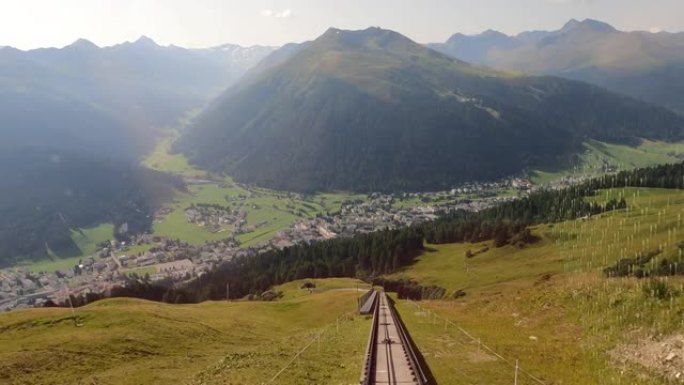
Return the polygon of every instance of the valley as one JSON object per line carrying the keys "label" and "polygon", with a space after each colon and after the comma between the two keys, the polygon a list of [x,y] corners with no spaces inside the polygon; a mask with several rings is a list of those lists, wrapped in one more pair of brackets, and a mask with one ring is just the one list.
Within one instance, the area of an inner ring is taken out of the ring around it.
{"label": "valley", "polygon": [[[381,194],[327,193],[305,194],[273,190],[235,183],[231,178],[214,175],[190,166],[181,154],[170,154],[170,144],[177,135],[172,133],[168,138],[160,140],[157,146],[142,163],[156,170],[184,178],[188,191],[178,191],[172,200],[162,206],[155,215],[150,234],[137,237],[125,244],[118,242],[111,246],[113,226],[105,224],[95,228],[72,231],[72,238],[82,252],[73,256],[60,255],[59,250],[53,250],[51,258],[0,271],[6,282],[0,289],[0,308],[7,309],[29,306],[47,301],[62,302],[70,295],[103,292],[137,278],[148,276],[153,281],[166,280],[181,281],[191,279],[236,256],[252,255],[301,243],[341,236],[351,236],[380,229],[407,226],[434,219],[442,213],[460,209],[478,211],[497,202],[525,195],[539,188],[524,179],[514,178],[497,183],[481,183],[458,186],[448,191],[398,194]],[[684,144],[644,141],[638,148],[596,142],[588,143],[576,166],[565,171],[533,173],[531,179],[538,186],[562,188],[605,173],[677,161],[675,154],[684,152]],[[198,214],[196,207],[222,207],[233,213],[226,217]],[[188,213],[199,216],[192,220]]]}
{"label": "valley", "polygon": [[521,0],[520,4],[381,0],[354,5],[331,2],[161,2],[126,4],[70,0],[56,8],[49,1],[29,9],[21,2],[1,6],[0,21],[10,33],[0,33],[0,384],[197,385],[413,384],[418,385],[684,385],[684,36],[680,4],[638,5],[642,0],[621,3]]}
{"label": "valley", "polygon": [[[676,344],[653,353],[658,357],[656,367],[644,358],[645,367],[626,352],[632,344],[656,344],[683,329],[684,281],[674,276],[665,281],[670,294],[660,299],[647,289],[650,280],[633,278],[606,278],[601,271],[620,259],[660,247],[666,255],[676,254],[683,224],[684,196],[681,191],[645,188],[603,190],[594,199],[605,200],[625,196],[629,208],[586,219],[533,227],[540,240],[521,249],[515,246],[495,247],[491,243],[428,245],[415,264],[385,278],[390,279],[410,279],[422,285],[437,285],[448,290],[444,299],[415,302],[399,299],[396,307],[439,384],[457,384],[484,380],[490,384],[508,384],[513,375],[515,360],[521,365],[520,384],[553,383],[560,380],[568,384],[605,383],[664,384],[660,376],[676,376],[677,359],[669,363],[662,358],[676,351]],[[0,317],[5,358],[2,373],[14,373],[32,383],[46,383],[46,378],[32,376],[27,361],[30,354],[11,353],[19,346],[28,353],[34,343],[50,335],[51,347],[44,354],[67,360],[81,354],[81,372],[65,371],[58,360],[45,361],[42,372],[56,378],[94,378],[109,384],[130,383],[115,374],[123,369],[148,383],[163,383],[174,371],[149,371],[150,365],[181,365],[187,369],[182,376],[189,383],[220,383],[229,377],[251,382],[265,382],[300,349],[328,324],[326,337],[335,340],[333,352],[324,344],[312,346],[288,372],[282,383],[319,383],[321,378],[352,383],[358,375],[369,326],[368,319],[354,317],[337,325],[335,318],[356,308],[356,297],[356,280],[326,279],[315,281],[315,295],[299,288],[301,280],[273,289],[283,294],[276,302],[208,302],[197,305],[171,305],[124,299],[109,299],[76,309],[76,317],[84,326],[74,329],[70,309],[41,309],[16,311]],[[71,329],[84,337],[73,340],[67,350],[62,349],[59,335],[72,335]],[[106,360],[90,361],[101,345],[114,350]],[[184,339],[162,337],[182,324]],[[107,333],[93,341],[86,336],[107,325]],[[138,334],[123,326],[133,322],[146,326]],[[466,258],[466,251],[489,249]],[[284,345],[267,340],[283,338]],[[21,345],[7,344],[9,340],[22,341]],[[250,331],[239,326],[247,321]],[[461,289],[466,295],[452,296]]]}

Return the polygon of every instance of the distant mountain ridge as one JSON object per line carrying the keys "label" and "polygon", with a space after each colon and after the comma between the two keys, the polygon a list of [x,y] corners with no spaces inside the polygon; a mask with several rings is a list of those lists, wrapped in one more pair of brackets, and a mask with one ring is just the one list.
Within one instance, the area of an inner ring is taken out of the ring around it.
{"label": "distant mountain ridge", "polygon": [[684,120],[671,112],[582,83],[549,77],[520,77],[455,60],[419,44],[395,32],[376,28],[359,31],[347,31],[331,28],[318,39],[285,53],[277,60],[264,59],[262,70],[255,70],[213,102],[196,120],[177,145],[194,163],[211,170],[225,172],[242,182],[297,191],[327,190],[384,191],[446,188],[464,181],[492,179],[513,174],[535,165],[557,163],[581,150],[581,143],[588,138],[630,143],[641,137],[668,139],[681,138]]}
{"label": "distant mountain ridge", "polygon": [[[5,145],[9,147],[25,146],[40,147],[44,144],[53,147],[115,155],[136,156],[148,148],[157,129],[177,124],[177,120],[190,109],[202,107],[272,51],[273,47],[243,47],[232,45],[203,49],[187,49],[174,46],[161,47],[145,36],[135,41],[102,48],[85,39],[80,39],[62,49],[48,48],[25,51],[9,48],[0,48],[0,117],[5,123],[0,129]],[[41,138],[50,138],[46,143],[41,143]]]}
{"label": "distant mountain ridge", "polygon": [[45,258],[48,248],[63,256],[79,252],[71,237],[71,229],[97,225],[101,223],[126,224],[129,232],[115,234],[123,238],[149,230],[154,210],[181,185],[176,179],[138,166],[138,161],[154,144],[155,136],[169,127],[175,127],[188,110],[202,107],[274,49],[270,47],[243,47],[228,45],[206,49],[187,49],[173,46],[161,47],[145,36],[136,41],[102,48],[82,38],[63,48],[50,48],[22,51],[11,48],[0,48],[0,196],[0,267],[27,258]]}
{"label": "distant mountain ridge", "polygon": [[641,31],[629,32],[619,31],[607,23],[589,19],[581,21],[572,19],[557,31],[532,31],[510,36],[497,32],[488,31],[478,35],[455,34],[444,43],[428,44],[432,48],[461,60],[503,70],[515,71],[535,75],[551,75],[589,82],[645,101],[663,106],[684,115],[684,33],[653,33]]}

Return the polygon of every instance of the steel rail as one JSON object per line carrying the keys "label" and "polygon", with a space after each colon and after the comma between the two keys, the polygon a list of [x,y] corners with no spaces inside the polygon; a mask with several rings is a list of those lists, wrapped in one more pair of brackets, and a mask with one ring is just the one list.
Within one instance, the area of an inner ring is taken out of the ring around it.
{"label": "steel rail", "polygon": [[361,374],[360,385],[371,385],[375,370],[376,344],[378,326],[379,310],[379,301],[375,300],[373,306],[373,317],[370,334],[366,351],[365,359]]}
{"label": "steel rail", "polygon": [[401,342],[408,357],[409,363],[414,374],[417,382],[420,385],[428,384],[428,378],[421,365],[413,345],[403,324],[399,318],[394,307],[394,303],[386,297],[386,301],[395,325],[398,331]]}
{"label": "steel rail", "polygon": [[[371,385],[376,384],[377,365],[378,355],[378,337],[383,335],[380,326],[384,326],[384,340],[387,371],[387,379],[389,384],[396,384],[398,380],[392,350],[392,339],[389,329],[390,324],[393,324],[397,332],[399,340],[394,342],[394,346],[396,346],[397,341],[401,346],[406,355],[410,371],[416,384],[421,385],[428,385],[428,378],[420,363],[414,347],[403,324],[399,318],[393,303],[389,298],[385,292],[378,292],[377,297],[373,306],[373,319],[360,380],[360,385]],[[382,302],[386,305],[386,310],[382,312],[382,318],[380,312]]]}

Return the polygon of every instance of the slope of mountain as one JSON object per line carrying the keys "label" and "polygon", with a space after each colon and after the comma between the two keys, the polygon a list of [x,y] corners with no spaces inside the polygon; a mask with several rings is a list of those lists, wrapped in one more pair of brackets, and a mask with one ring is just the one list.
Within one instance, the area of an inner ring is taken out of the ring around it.
{"label": "slope of mountain", "polygon": [[[464,377],[490,385],[511,384],[516,360],[520,360],[519,383],[551,383],[561,378],[564,384],[659,385],[675,383],[682,354],[681,314],[684,278],[672,276],[660,281],[633,278],[623,279],[606,277],[599,271],[626,257],[661,248],[663,258],[678,254],[678,241],[671,233],[683,231],[678,216],[684,208],[684,192],[655,188],[621,188],[600,191],[593,199],[603,203],[612,198],[626,197],[629,208],[606,213],[585,221],[572,220],[535,226],[532,230],[541,239],[522,248],[511,245],[496,248],[493,241],[432,245],[414,263],[388,279],[410,279],[423,287],[437,285],[446,289],[445,298],[426,301],[397,300],[396,306],[415,343],[439,384],[461,384]],[[314,343],[278,379],[284,384],[319,383],[351,383],[358,380],[369,331],[369,319],[353,315],[359,298],[356,289],[366,284],[347,278],[300,280],[273,288],[284,295],[279,301],[209,301],[198,304],[173,305],[127,298],[101,300],[71,312],[68,308],[30,309],[0,314],[0,344],[4,358],[0,362],[0,380],[38,384],[90,382],[94,379],[110,384],[185,382],[213,384],[266,382],[322,331],[321,344]],[[301,285],[311,281],[317,286],[313,295]],[[661,292],[649,289],[659,283],[664,287]],[[663,359],[674,351],[673,361]],[[63,364],[78,361],[78,365]]]}
{"label": "slope of mountain", "polygon": [[[259,384],[268,382],[281,368],[288,368],[276,381],[282,385],[354,383],[358,378],[370,327],[370,319],[355,313],[358,296],[356,288],[367,284],[356,280],[341,278],[322,280],[307,280],[316,284],[316,294],[300,288],[304,281],[294,282],[275,288],[285,295],[281,300],[272,302],[258,301],[208,302],[196,305],[170,305],[128,298],[104,300],[76,310],[75,315],[65,308],[33,309],[0,314],[0,345],[3,358],[0,362],[0,383],[54,384],[103,383],[115,385],[184,383],[221,384]],[[317,335],[319,342],[298,356],[301,350]],[[287,364],[296,354],[300,359],[296,366]],[[83,327],[75,328],[74,322],[82,323]]]}
{"label": "slope of mountain", "polygon": [[407,190],[447,188],[462,181],[492,179],[512,174],[534,165],[559,163],[579,150],[583,141],[590,138],[613,142],[632,142],[638,137],[672,139],[681,138],[684,119],[668,111],[582,83],[549,77],[514,77],[453,59],[416,43],[395,32],[372,28],[362,31],[330,30],[283,62],[243,80],[211,104],[196,120],[176,146],[202,167],[228,173],[240,181],[291,190]]}
{"label": "slope of mountain", "polygon": [[490,31],[475,36],[455,35],[443,44],[429,44],[430,47],[459,59],[500,69],[517,71],[539,75],[555,75],[588,82],[684,113],[684,33],[622,32],[605,23],[593,20],[571,20],[560,31],[547,31],[525,32],[513,37],[497,33],[497,39],[490,38],[494,33]]}
{"label": "slope of mountain", "polygon": [[454,34],[444,44],[428,44],[429,47],[448,54],[453,55],[467,62],[483,64],[487,62],[487,57],[489,50],[494,48],[508,50],[518,47],[522,44],[515,39],[497,31],[489,30],[475,36],[470,36],[458,33]]}
{"label": "slope of mountain", "polygon": [[71,237],[71,231],[103,223],[114,223],[116,236],[122,239],[150,229],[153,212],[162,202],[171,198],[174,190],[183,188],[181,180],[117,160],[63,151],[21,151],[0,153],[0,174],[2,178],[0,185],[0,266],[6,266],[23,259],[38,259],[47,257],[49,249],[64,255],[79,255],[80,253]]}
{"label": "slope of mountain", "polygon": [[150,149],[156,134],[166,126],[174,125],[188,110],[201,107],[271,51],[270,47],[243,47],[228,45],[206,49],[186,49],[172,46],[161,47],[148,38],[143,37],[135,42],[100,48],[83,38],[66,47],[21,51],[11,48],[0,48],[0,174],[3,178],[0,184],[0,266],[20,259],[45,257],[48,249],[60,255],[79,254],[71,236],[71,229],[111,222],[117,229],[126,222],[128,230],[117,235],[122,237],[149,229],[151,213],[163,198],[168,198],[172,187],[176,182],[165,176],[133,165],[141,155]]}

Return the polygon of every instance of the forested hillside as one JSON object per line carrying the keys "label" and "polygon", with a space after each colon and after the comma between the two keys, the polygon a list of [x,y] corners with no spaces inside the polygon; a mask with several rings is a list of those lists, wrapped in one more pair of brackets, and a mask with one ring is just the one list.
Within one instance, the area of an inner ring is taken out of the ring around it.
{"label": "forested hillside", "polygon": [[284,53],[260,71],[256,71],[220,97],[199,116],[176,147],[202,168],[228,173],[239,181],[295,191],[329,190],[382,191],[444,189],[465,181],[496,179],[538,166],[563,166],[569,158],[582,151],[582,143],[588,139],[619,143],[635,143],[641,137],[673,141],[682,138],[684,119],[665,109],[656,107],[582,83],[549,77],[515,77],[458,61],[420,45],[397,33],[376,28],[360,31],[330,30],[314,41]]}
{"label": "forested hillside", "polygon": [[249,68],[273,50],[269,47],[245,48],[233,45],[202,49],[188,49],[172,46],[160,46],[145,36],[139,40],[108,47],[99,47],[83,39],[63,48],[51,48],[22,51],[8,47],[0,47],[0,220],[0,265],[7,265],[20,260],[45,258],[50,250],[59,255],[79,255],[80,251],[71,239],[71,230],[111,222],[117,230],[115,236],[123,238],[149,229],[154,208],[164,199],[170,198],[172,189],[179,182],[162,174],[139,168],[136,164],[165,130],[176,126],[189,110],[199,108],[229,86]]}
{"label": "forested hillside", "polygon": [[510,201],[476,213],[461,211],[454,212],[423,226],[424,236],[429,243],[478,242],[493,239],[499,247],[504,244],[529,241],[528,234],[524,231],[527,226],[544,223],[552,223],[586,217],[626,207],[625,200],[612,199],[604,204],[600,204],[584,199],[593,196],[601,189],[628,187],[645,187],[675,189],[684,189],[684,163],[664,165],[628,171],[593,179],[578,185],[560,190],[543,190],[535,192],[524,198]]}
{"label": "forested hillside", "polygon": [[174,189],[183,189],[182,182],[176,178],[136,166],[127,162],[60,151],[47,152],[39,151],[24,151],[0,154],[0,174],[2,178],[0,185],[0,266],[5,266],[22,259],[37,259],[47,257],[49,249],[68,255],[78,255],[79,251],[70,234],[79,228],[110,222],[115,225],[115,237],[126,240],[130,235],[149,230],[153,218],[152,214],[161,202],[170,198]]}

